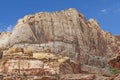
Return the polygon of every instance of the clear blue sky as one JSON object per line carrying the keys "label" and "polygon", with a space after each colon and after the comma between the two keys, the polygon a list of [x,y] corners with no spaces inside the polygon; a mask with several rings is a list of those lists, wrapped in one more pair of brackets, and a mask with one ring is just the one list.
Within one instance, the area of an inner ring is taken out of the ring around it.
{"label": "clear blue sky", "polygon": [[75,8],[81,12],[82,13],[83,13],[87,20],[90,18],[94,18],[100,22],[98,23],[102,26],[101,27],[103,30],[112,32],[114,34],[120,35],[120,0],[0,0],[0,31],[7,31],[11,30],[12,26],[13,28],[15,24],[16,25],[17,20],[20,18],[24,17],[25,15],[32,14],[39,12],[49,12],[58,11],[70,8]]}

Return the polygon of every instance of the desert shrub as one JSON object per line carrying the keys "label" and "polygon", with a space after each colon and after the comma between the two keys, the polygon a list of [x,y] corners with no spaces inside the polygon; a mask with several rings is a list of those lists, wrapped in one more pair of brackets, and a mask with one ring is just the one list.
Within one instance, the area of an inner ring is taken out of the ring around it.
{"label": "desert shrub", "polygon": [[120,71],[116,68],[110,67],[110,70],[112,74],[118,74],[119,72]]}

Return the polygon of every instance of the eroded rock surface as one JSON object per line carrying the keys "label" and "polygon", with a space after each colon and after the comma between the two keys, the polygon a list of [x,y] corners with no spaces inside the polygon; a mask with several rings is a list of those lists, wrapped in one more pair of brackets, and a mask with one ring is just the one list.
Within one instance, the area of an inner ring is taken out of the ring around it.
{"label": "eroded rock surface", "polygon": [[111,77],[106,79],[107,80],[120,80],[120,74],[116,75],[115,75]]}
{"label": "eroded rock surface", "polygon": [[111,66],[120,70],[120,51],[118,51],[116,55],[114,57],[110,59],[108,63],[110,64],[108,65],[112,65]]}
{"label": "eroded rock surface", "polygon": [[[57,56],[52,53],[41,53],[43,52],[35,53],[24,53],[24,51],[21,51],[21,48],[10,48],[12,49],[8,50],[9,53],[3,58],[2,59],[0,63],[1,63],[0,66],[0,73],[8,74],[21,75],[26,74],[24,75],[31,76],[40,76],[49,75],[47,76],[53,75],[57,73],[58,74],[63,74],[67,73],[65,74],[74,73],[80,73],[79,66],[78,64],[77,66],[77,63],[71,61],[69,57],[64,57],[57,55],[59,56]],[[13,51],[12,52],[12,53],[9,52]],[[79,68],[76,68],[77,67]]]}

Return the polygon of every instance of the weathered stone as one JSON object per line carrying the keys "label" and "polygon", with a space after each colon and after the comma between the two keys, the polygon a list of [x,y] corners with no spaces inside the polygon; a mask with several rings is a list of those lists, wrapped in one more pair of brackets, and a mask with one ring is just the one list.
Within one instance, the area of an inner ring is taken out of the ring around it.
{"label": "weathered stone", "polygon": [[92,75],[79,74],[66,74],[68,75],[63,75],[61,78],[61,80],[95,80],[95,75],[90,74]]}
{"label": "weathered stone", "polygon": [[120,74],[116,75],[115,75],[111,77],[106,79],[107,80],[120,80]]}
{"label": "weathered stone", "polygon": [[[6,58],[5,56],[0,63],[1,63],[0,66],[0,73],[11,74],[18,75],[22,75],[24,74],[28,76],[41,76],[48,75],[50,76],[55,74],[55,73],[59,74],[63,73],[61,74],[69,73],[67,74],[72,73],[79,73],[79,65],[76,64],[78,63],[71,62],[69,58],[67,57],[57,56],[51,53],[33,53],[32,57],[31,55],[30,57],[21,52],[21,53],[19,52],[15,52],[17,53],[14,53],[11,55],[8,54],[8,57],[6,54]],[[60,70],[63,70],[63,67],[64,69],[64,72]],[[66,66],[65,67],[65,68],[63,66],[62,65]],[[69,69],[69,71],[67,70],[66,69]],[[25,57],[27,56],[29,57]]]}
{"label": "weathered stone", "polygon": [[120,51],[118,51],[116,55],[115,56],[115,57],[111,58],[113,59],[110,59],[108,63],[109,63],[109,65],[115,68],[118,68],[120,71]]}

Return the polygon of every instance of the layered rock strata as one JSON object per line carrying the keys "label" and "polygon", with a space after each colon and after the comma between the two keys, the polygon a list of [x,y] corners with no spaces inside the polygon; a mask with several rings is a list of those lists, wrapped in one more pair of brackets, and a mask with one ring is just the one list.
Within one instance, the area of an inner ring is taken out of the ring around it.
{"label": "layered rock strata", "polygon": [[62,74],[66,73],[64,74],[80,73],[79,66],[77,63],[71,61],[69,57],[67,57],[57,56],[52,53],[42,53],[42,52],[37,53],[33,53],[30,51],[26,51],[21,49],[23,48],[10,48],[8,51],[8,53],[5,57],[1,59],[0,64],[1,62],[0,67],[0,73],[12,75],[12,74],[16,75],[20,75],[35,76],[42,76],[46,75],[51,76],[57,73],[58,74]]}
{"label": "layered rock strata", "polygon": [[[114,36],[109,32],[104,32],[106,31],[101,30],[99,23],[94,19],[91,19],[87,21],[83,15],[78,11],[72,8],[58,12],[53,12],[51,13],[47,12],[43,12],[37,13],[33,15],[28,15],[23,18],[19,20],[12,33],[10,36],[9,40],[6,39],[7,43],[4,45],[8,47],[19,48],[28,49],[33,51],[35,53],[39,52],[48,53],[53,53],[56,55],[60,55],[68,57],[75,62],[80,65],[79,68],[81,68],[82,72],[87,73],[95,73],[105,75],[111,75],[111,73],[109,70],[108,60],[113,56],[113,54],[120,50],[120,41],[118,37]],[[31,61],[30,59],[28,62]],[[67,69],[68,68],[64,69],[67,70]]]}

